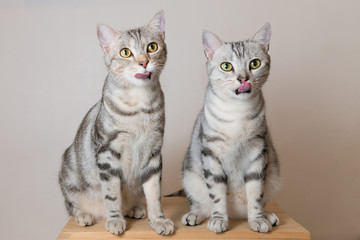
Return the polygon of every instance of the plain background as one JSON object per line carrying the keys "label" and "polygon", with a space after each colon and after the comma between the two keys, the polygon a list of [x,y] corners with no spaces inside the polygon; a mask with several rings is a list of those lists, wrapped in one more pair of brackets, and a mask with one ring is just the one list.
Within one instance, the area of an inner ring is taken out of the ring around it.
{"label": "plain background", "polygon": [[359,81],[360,29],[360,1],[193,1],[69,1],[9,1],[0,2],[0,150],[1,154],[0,181],[0,239],[55,239],[67,220],[63,199],[57,184],[57,176],[63,151],[71,144],[81,120],[90,107],[99,99],[106,72],[96,34],[96,23],[105,23],[122,30],[143,25],[160,9],[164,9],[166,17],[166,40],[168,47],[168,60],[161,80],[166,99],[166,123],[164,148],[163,194],[171,193],[181,187],[181,165],[189,140],[194,121],[202,105],[207,81],[201,38],[203,29],[211,30],[227,41],[235,41],[248,38],[264,23],[270,21],[273,28],[270,50],[272,58],[272,70],[264,91],[267,107],[267,118],[282,166],[283,187],[274,199],[296,220],[311,231],[312,239],[360,239],[360,178],[360,107]]}

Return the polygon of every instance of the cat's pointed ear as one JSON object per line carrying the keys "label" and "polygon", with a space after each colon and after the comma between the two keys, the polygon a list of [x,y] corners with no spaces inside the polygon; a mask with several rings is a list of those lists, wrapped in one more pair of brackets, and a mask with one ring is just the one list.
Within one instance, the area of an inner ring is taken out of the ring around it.
{"label": "cat's pointed ear", "polygon": [[97,35],[100,42],[100,44],[103,50],[106,54],[108,54],[110,50],[110,44],[114,39],[118,33],[110,27],[106,25],[100,24],[98,24],[97,29]]}
{"label": "cat's pointed ear", "polygon": [[203,32],[203,38],[202,36],[204,51],[205,55],[209,60],[212,59],[215,51],[225,43],[218,37],[218,36],[213,33],[206,31]]}
{"label": "cat's pointed ear", "polygon": [[258,29],[255,33],[250,39],[251,40],[259,42],[263,47],[264,51],[266,51],[266,53],[269,49],[270,40],[271,36],[271,27],[270,23],[266,23]]}
{"label": "cat's pointed ear", "polygon": [[146,28],[151,31],[156,33],[159,34],[162,39],[165,39],[165,17],[164,12],[165,11],[161,10],[155,14],[146,25],[145,28]]}

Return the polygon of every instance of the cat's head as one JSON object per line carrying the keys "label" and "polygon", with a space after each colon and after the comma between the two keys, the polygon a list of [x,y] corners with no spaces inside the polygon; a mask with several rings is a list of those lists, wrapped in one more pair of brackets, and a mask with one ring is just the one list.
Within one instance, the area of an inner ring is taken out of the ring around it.
{"label": "cat's head", "polygon": [[167,52],[166,45],[164,41],[165,37],[165,21],[164,12],[160,11],[153,16],[145,26],[135,29],[119,32],[106,25],[98,25],[97,29],[97,33],[100,43],[105,55],[105,63],[108,68],[109,72],[121,85],[130,86],[145,86],[154,81],[158,81],[158,78],[165,64]]}
{"label": "cat's head", "polygon": [[212,88],[217,94],[235,99],[246,99],[260,92],[262,86],[267,79],[270,68],[270,57],[268,54],[271,32],[271,27],[269,23],[267,23],[257,30],[256,32],[249,40],[236,42],[224,42],[217,36],[210,32],[203,32],[203,44],[207,61],[207,67],[210,83]]}

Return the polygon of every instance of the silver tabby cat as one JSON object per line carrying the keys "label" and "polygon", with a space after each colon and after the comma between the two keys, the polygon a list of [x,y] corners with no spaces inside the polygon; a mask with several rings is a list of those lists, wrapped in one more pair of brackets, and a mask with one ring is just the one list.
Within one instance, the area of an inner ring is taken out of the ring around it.
{"label": "silver tabby cat", "polygon": [[118,32],[105,25],[98,25],[97,33],[103,51],[108,73],[103,89],[102,99],[90,109],[82,122],[72,145],[65,151],[59,176],[59,181],[67,210],[75,219],[78,225],[83,226],[92,225],[96,220],[106,219],[105,229],[114,234],[119,234],[126,230],[126,223],[123,216],[135,218],[145,218],[144,196],[146,200],[148,218],[151,226],[157,233],[165,235],[171,234],[174,230],[172,221],[164,217],[161,206],[161,191],[160,187],[162,164],[161,150],[162,146],[165,120],[164,109],[164,98],[159,81],[159,76],[165,64],[167,52],[164,40],[165,36],[165,24],[164,13],[161,11],[152,17],[146,26],[126,31]]}
{"label": "silver tabby cat", "polygon": [[190,211],[182,217],[183,225],[198,225],[206,218],[210,217],[208,224],[208,229],[214,232],[225,232],[228,227],[228,217],[248,219],[249,226],[253,231],[262,232],[269,232],[273,225],[279,225],[279,218],[273,213],[264,212],[264,206],[278,186],[279,174],[279,166],[277,158],[266,123],[264,98],[261,89],[268,77],[270,68],[270,58],[268,54],[271,31],[270,24],[264,24],[249,40],[236,42],[223,42],[214,33],[204,32],[203,37],[203,44],[207,61],[207,70],[210,81],[206,93],[204,106],[197,119],[193,132],[191,142],[183,166],[183,186],[190,205]]}

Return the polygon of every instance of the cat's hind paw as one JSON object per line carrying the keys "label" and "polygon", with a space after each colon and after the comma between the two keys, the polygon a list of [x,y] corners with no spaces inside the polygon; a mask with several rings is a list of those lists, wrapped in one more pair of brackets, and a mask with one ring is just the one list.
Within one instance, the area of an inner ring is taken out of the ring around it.
{"label": "cat's hind paw", "polygon": [[124,232],[126,228],[126,223],[124,219],[116,219],[114,220],[106,221],[105,226],[106,230],[113,234],[118,235]]}
{"label": "cat's hind paw", "polygon": [[161,235],[169,235],[173,233],[174,231],[174,226],[173,222],[169,219],[165,218],[157,218],[153,220],[149,220],[151,226],[154,230],[156,232]]}
{"label": "cat's hind paw", "polygon": [[144,207],[142,206],[137,206],[132,208],[128,211],[128,212],[126,216],[131,218],[140,219],[145,217],[146,216],[146,212]]}
{"label": "cat's hind paw", "polygon": [[95,219],[91,214],[85,213],[81,213],[76,216],[75,215],[75,220],[77,224],[78,225],[83,227],[88,226],[90,226],[94,224],[95,223]]}
{"label": "cat's hind paw", "polygon": [[207,226],[210,231],[217,233],[225,232],[228,228],[228,221],[223,218],[214,217],[210,219]]}
{"label": "cat's hind paw", "polygon": [[264,233],[271,231],[272,227],[272,226],[268,220],[264,217],[260,217],[258,218],[249,219],[248,221],[249,225],[252,231]]}

